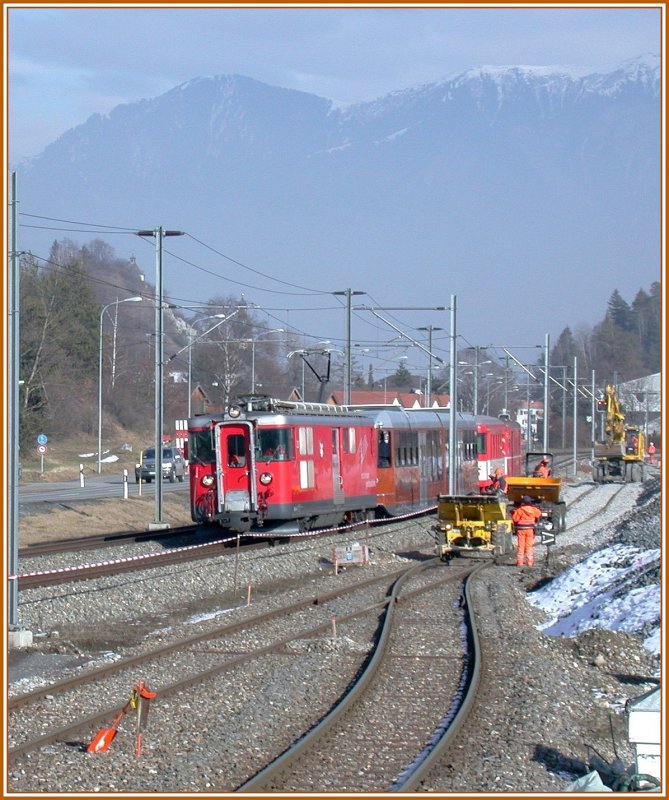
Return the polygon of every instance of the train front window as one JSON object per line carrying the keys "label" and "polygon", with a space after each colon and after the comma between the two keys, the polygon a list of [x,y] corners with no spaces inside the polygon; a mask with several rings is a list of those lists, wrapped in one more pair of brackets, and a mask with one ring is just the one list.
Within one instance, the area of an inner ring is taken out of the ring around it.
{"label": "train front window", "polygon": [[189,435],[189,448],[188,453],[189,461],[201,464],[206,464],[215,463],[216,459],[215,447],[211,430],[207,429],[199,431],[191,431]]}
{"label": "train front window", "polygon": [[246,465],[245,450],[245,440],[243,435],[239,434],[227,436],[227,462],[229,467],[243,467]]}

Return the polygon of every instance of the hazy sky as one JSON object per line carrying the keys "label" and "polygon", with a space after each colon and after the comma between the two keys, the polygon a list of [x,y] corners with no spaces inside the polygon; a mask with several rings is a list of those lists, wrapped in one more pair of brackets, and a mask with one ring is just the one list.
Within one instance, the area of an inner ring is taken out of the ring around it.
{"label": "hazy sky", "polygon": [[240,73],[270,84],[317,94],[345,104],[367,100],[397,89],[438,80],[475,66],[516,64],[609,67],[643,53],[660,53],[661,5],[590,7],[528,7],[466,8],[409,6],[289,8],[168,7],[31,7],[27,4],[5,4],[9,74],[9,128],[11,164],[40,152],[66,130],[84,122],[92,113],[107,113],[117,105],[155,96],[194,77]]}

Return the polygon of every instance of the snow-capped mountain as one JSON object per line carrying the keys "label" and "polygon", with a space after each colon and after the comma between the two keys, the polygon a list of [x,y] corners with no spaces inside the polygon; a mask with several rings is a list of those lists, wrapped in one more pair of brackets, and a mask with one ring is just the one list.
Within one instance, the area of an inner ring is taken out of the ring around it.
{"label": "snow-capped mountain", "polygon": [[[504,275],[512,292],[539,274],[542,282],[540,296],[559,304],[566,280],[579,280],[579,297],[569,299],[575,322],[599,318],[612,287],[626,295],[658,278],[661,116],[659,59],[647,55],[604,73],[548,67],[480,67],[440,82],[393,93],[371,102],[338,108],[326,98],[266,85],[242,76],[198,77],[156,98],[117,107],[108,116],[94,115],[18,168],[21,212],[137,229],[159,225],[186,230],[268,273],[290,275],[291,282],[314,287],[314,267],[337,273],[331,284],[340,287],[362,282],[371,288],[383,280],[400,284],[410,269],[421,269],[429,286],[446,273],[443,294],[464,292],[474,274],[486,286]],[[21,247],[45,255],[54,234],[27,228],[21,231]],[[185,266],[183,279],[170,278],[168,287],[182,296],[192,296],[193,276]],[[201,299],[227,290],[214,278],[202,286]],[[481,309],[493,313],[497,306],[482,296]]]}

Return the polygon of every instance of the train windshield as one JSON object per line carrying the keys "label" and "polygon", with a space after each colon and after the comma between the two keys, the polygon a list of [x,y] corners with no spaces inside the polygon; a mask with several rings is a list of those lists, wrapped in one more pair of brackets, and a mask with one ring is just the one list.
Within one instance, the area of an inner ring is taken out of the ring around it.
{"label": "train windshield", "polygon": [[199,431],[191,431],[189,435],[189,447],[188,456],[191,463],[207,464],[216,462],[216,454],[212,430],[207,429]]}
{"label": "train windshield", "polygon": [[256,460],[261,461],[276,461],[292,459],[293,455],[292,448],[292,440],[290,435],[291,429],[285,428],[274,428],[270,429],[260,429],[257,431],[256,448]]}

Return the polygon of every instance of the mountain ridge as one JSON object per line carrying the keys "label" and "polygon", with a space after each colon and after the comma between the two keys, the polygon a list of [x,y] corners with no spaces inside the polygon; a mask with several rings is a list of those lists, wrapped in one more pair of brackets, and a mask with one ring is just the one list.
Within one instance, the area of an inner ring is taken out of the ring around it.
{"label": "mountain ridge", "polygon": [[[645,56],[621,64],[612,71],[575,76],[538,67],[482,68],[465,71],[452,79],[393,92],[368,102],[337,108],[329,99],[235,75],[194,78],[154,98],[119,106],[68,131],[18,170],[22,210],[59,218],[103,220],[111,225],[144,228],[160,220],[167,226],[190,231],[266,273],[289,274],[292,282],[315,288],[322,274],[335,288],[367,281],[370,286],[401,286],[410,264],[421,264],[426,286],[439,286],[442,294],[470,292],[472,274],[489,287],[503,273],[511,295],[526,290],[526,275],[541,266],[542,286],[532,287],[532,306],[539,308],[547,295],[577,317],[572,324],[598,318],[613,287],[627,295],[659,278],[660,117],[659,59]],[[197,286],[200,303],[225,286],[226,269],[220,268],[220,281],[181,264],[168,278],[168,291],[190,299]],[[500,316],[494,297],[478,296],[471,302],[491,319]],[[579,283],[580,293],[571,303],[562,297],[560,278]],[[28,247],[47,249],[47,235],[30,230]],[[425,305],[418,286],[412,288],[411,304]]]}

